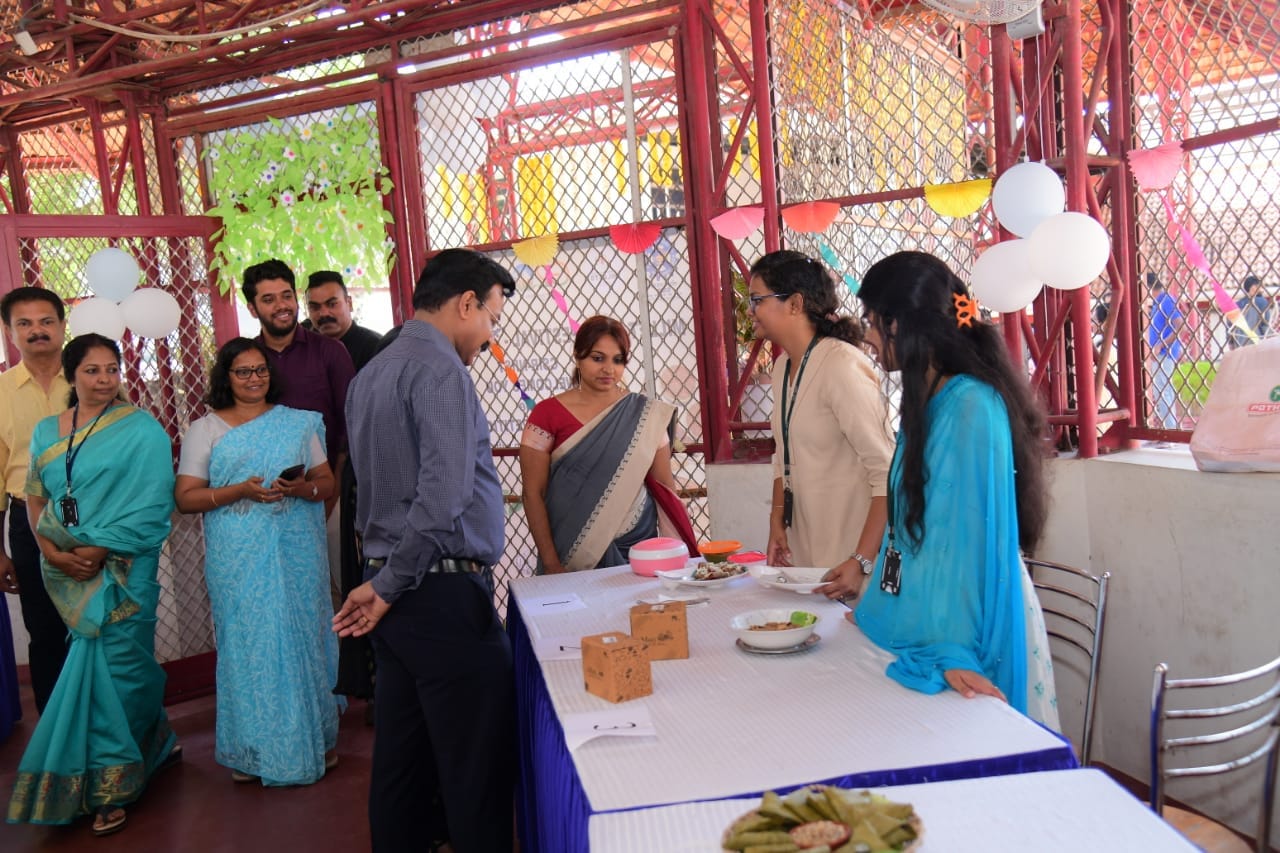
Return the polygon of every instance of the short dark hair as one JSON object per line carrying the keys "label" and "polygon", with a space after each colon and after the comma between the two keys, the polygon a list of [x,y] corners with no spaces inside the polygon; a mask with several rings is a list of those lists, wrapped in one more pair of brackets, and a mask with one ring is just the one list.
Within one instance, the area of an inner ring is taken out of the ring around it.
{"label": "short dark hair", "polygon": [[13,307],[19,303],[37,301],[44,301],[53,306],[60,321],[65,319],[65,308],[64,304],[58,295],[52,291],[41,287],[23,286],[14,289],[7,293],[0,301],[0,319],[6,327],[10,324],[11,312]]}
{"label": "short dark hair", "polygon": [[206,405],[212,410],[226,409],[234,405],[235,401],[231,386],[230,371],[234,360],[240,355],[251,350],[257,351],[271,370],[266,397],[266,403],[277,403],[283,393],[282,381],[274,367],[264,346],[255,340],[243,337],[237,337],[230,340],[219,349],[210,371],[209,387],[205,400]]}
{"label": "short dark hair", "polygon": [[486,256],[468,249],[447,249],[440,252],[427,261],[415,286],[412,305],[415,310],[435,311],[450,299],[470,291],[482,302],[495,284],[500,286],[505,297],[511,297],[515,291],[515,283],[511,274],[499,264]]}
{"label": "short dark hair", "polygon": [[1147,272],[1145,276],[1146,285],[1149,289],[1154,291],[1163,290],[1164,286],[1159,277],[1155,272]]}
{"label": "short dark hair", "polygon": [[1245,277],[1242,285],[1245,291],[1247,291],[1255,286],[1261,285],[1262,283],[1261,278],[1251,274]]}
{"label": "short dark hair", "polygon": [[334,283],[340,286],[344,294],[348,293],[343,277],[339,272],[330,270],[322,270],[311,273],[308,278],[307,290],[328,284]]}
{"label": "short dark hair", "polygon": [[242,294],[248,304],[253,304],[256,294],[257,285],[261,282],[267,280],[280,279],[285,280],[296,292],[296,280],[292,269],[283,261],[276,259],[271,259],[250,266],[244,270],[242,281]]}
{"label": "short dark hair", "polygon": [[121,352],[116,341],[97,333],[87,333],[75,337],[61,352],[61,362],[65,379],[71,387],[67,407],[76,407],[78,400],[74,378],[77,369],[91,349],[100,347],[110,350],[114,355],[118,365],[121,361]]}

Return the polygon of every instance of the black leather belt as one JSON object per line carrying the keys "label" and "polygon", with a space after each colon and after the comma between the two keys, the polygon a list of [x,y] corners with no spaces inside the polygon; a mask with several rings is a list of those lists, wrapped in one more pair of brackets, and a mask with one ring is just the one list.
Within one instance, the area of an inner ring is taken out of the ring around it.
{"label": "black leather belt", "polygon": [[[460,573],[475,574],[482,573],[488,570],[487,566],[475,560],[455,558],[442,558],[425,569],[427,574]],[[380,569],[386,562],[386,558],[371,558],[365,560],[365,565],[372,569]]]}

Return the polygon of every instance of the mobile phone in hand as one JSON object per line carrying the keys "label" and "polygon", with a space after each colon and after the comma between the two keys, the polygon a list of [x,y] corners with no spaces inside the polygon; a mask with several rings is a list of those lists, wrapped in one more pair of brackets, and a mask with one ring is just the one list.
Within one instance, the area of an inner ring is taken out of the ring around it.
{"label": "mobile phone in hand", "polygon": [[287,468],[282,471],[276,479],[288,481],[296,479],[304,474],[306,469],[304,464],[298,464]]}

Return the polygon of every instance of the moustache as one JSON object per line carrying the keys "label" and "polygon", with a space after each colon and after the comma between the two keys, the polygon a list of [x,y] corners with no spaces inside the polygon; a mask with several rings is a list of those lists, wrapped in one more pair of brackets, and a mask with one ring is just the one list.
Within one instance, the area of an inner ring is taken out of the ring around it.
{"label": "moustache", "polygon": [[336,317],[328,316],[323,316],[316,320],[316,326],[322,326],[331,324],[336,325],[338,321],[337,321]]}
{"label": "moustache", "polygon": [[51,340],[51,337],[46,334],[41,333],[37,334],[34,334],[28,337],[27,343],[31,343],[43,341],[47,342]]}

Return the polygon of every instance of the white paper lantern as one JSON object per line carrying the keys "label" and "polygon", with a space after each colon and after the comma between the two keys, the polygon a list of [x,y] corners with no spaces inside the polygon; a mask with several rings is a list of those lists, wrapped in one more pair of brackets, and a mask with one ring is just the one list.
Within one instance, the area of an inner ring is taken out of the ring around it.
{"label": "white paper lantern", "polygon": [[1105,268],[1110,254],[1111,244],[1108,232],[1098,221],[1085,214],[1077,212],[1064,212],[1047,219],[1038,226],[1027,241],[1032,270],[1046,285],[1065,290],[1076,289],[1085,286],[1097,278]]}
{"label": "white paper lantern", "polygon": [[124,317],[129,329],[136,335],[149,338],[165,338],[176,329],[180,318],[180,308],[175,298],[165,291],[157,288],[141,288],[130,294],[121,305]]}
{"label": "white paper lantern", "polygon": [[122,301],[136,288],[140,275],[140,269],[136,260],[126,251],[116,248],[107,248],[98,251],[91,255],[86,265],[86,276],[89,287],[96,296],[116,302]]}
{"label": "white paper lantern", "polygon": [[68,325],[73,337],[90,333],[96,333],[117,341],[123,336],[126,325],[124,314],[120,307],[114,300],[94,297],[83,300],[75,305],[68,314]]}
{"label": "white paper lantern", "polygon": [[1002,242],[990,247],[980,255],[973,266],[971,287],[974,294],[985,307],[1001,313],[1012,312],[1023,309],[1033,301],[1042,288],[1042,282],[1032,270],[1027,240],[1018,239]]}
{"label": "white paper lantern", "polygon": [[998,177],[992,193],[992,202],[994,213],[1002,226],[1019,237],[1028,237],[1040,222],[1049,217],[1062,212],[1065,206],[1065,188],[1057,173],[1041,163],[1021,163],[1009,169]]}

